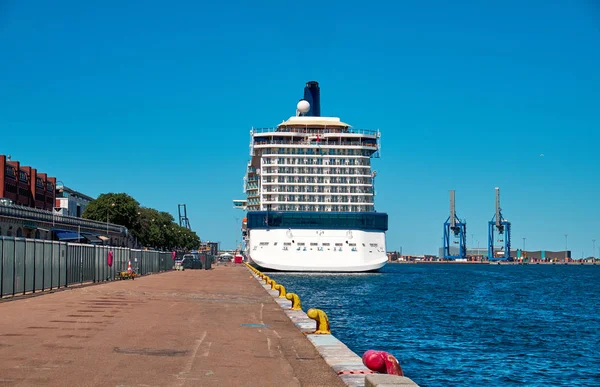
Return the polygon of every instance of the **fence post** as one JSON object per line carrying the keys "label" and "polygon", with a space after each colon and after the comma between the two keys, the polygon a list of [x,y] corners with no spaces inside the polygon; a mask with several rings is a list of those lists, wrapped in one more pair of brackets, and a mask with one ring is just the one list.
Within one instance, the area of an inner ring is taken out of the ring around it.
{"label": "fence post", "polygon": [[79,245],[77,251],[78,249],[78,253],[79,259],[76,258],[75,260],[80,262],[78,264],[79,268],[79,274],[81,286],[83,283],[84,273],[84,269],[83,248],[84,246]]}
{"label": "fence post", "polygon": [[63,242],[58,242],[58,268],[57,272],[58,278],[57,285],[58,283],[58,289],[60,289],[60,271],[61,253],[61,243]]}
{"label": "fence post", "polygon": [[34,241],[33,248],[34,246],[33,259],[33,283],[32,290],[34,294],[36,290],[36,250],[36,244]]}
{"label": "fence post", "polygon": [[4,252],[4,245],[5,241],[3,237],[0,236],[0,241],[1,239],[2,243],[0,243],[0,299],[3,295],[3,280],[4,274],[3,269],[4,255],[3,250]]}
{"label": "fence post", "polygon": [[71,244],[67,243],[65,257],[66,255],[65,274],[66,279],[65,282],[65,287],[68,287],[69,281],[69,273],[70,275],[69,265],[71,260],[70,259],[70,253],[69,255],[70,247],[69,249],[70,245]]}
{"label": "fence post", "polygon": [[27,287],[27,240],[25,240],[25,245],[23,257],[23,295],[25,295]]}
{"label": "fence post", "polygon": [[52,266],[54,259],[54,242],[52,242],[52,244],[50,246],[50,290],[52,290],[52,285],[54,281],[54,269]]}
{"label": "fence post", "polygon": [[14,298],[15,294],[15,290],[16,272],[16,262],[17,248],[16,237],[13,242],[13,274],[12,291],[12,295]]}

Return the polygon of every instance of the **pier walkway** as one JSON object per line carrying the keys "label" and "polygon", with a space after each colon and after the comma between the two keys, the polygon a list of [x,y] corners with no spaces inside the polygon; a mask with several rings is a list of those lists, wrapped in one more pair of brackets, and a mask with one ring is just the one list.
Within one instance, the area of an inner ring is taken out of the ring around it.
{"label": "pier walkway", "polygon": [[217,386],[341,386],[345,385],[278,305],[244,266],[219,266],[212,270],[173,271],[139,278],[59,291],[55,293],[0,302],[0,386]]}

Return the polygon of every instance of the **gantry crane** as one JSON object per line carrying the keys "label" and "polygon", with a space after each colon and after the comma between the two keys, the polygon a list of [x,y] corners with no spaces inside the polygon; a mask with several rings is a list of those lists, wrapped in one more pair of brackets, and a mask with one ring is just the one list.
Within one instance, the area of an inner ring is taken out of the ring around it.
{"label": "gantry crane", "polygon": [[187,214],[186,204],[178,204],[179,221],[179,225],[188,229],[191,230],[191,226],[188,219]]}
{"label": "gantry crane", "polygon": [[[496,212],[489,224],[488,243],[488,260],[494,261],[505,260],[511,260],[511,223],[503,217],[500,205],[500,198],[499,187],[495,187],[496,197]],[[498,242],[503,243],[500,248],[500,251],[495,251],[494,245],[495,239],[495,231],[498,231]]]}
{"label": "gantry crane", "polygon": [[[455,207],[455,190],[450,190],[450,214],[444,225],[444,259],[462,259],[466,258],[466,221],[461,220],[456,214]],[[451,249],[451,242],[459,245],[458,254],[453,256]]]}

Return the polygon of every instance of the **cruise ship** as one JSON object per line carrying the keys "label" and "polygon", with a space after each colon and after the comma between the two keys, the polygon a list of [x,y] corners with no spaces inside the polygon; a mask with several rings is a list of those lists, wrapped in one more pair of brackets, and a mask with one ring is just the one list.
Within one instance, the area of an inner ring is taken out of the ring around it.
{"label": "cruise ship", "polygon": [[379,157],[380,131],[354,129],[339,118],[320,116],[320,90],[317,82],[312,81],[306,84],[304,98],[297,103],[296,114],[273,128],[251,129],[250,154],[244,184],[246,199],[234,201],[234,206],[247,212],[242,224],[245,255],[250,263],[262,270],[304,272],[362,272],[377,271],[387,263],[385,232],[388,227],[388,214],[375,211],[374,196],[375,171],[371,171],[371,159]]}

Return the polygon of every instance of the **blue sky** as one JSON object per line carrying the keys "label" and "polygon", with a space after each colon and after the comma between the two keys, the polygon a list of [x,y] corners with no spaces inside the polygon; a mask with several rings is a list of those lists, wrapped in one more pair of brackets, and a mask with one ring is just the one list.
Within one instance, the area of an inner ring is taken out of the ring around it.
{"label": "blue sky", "polygon": [[504,216],[513,223],[513,247],[521,247],[525,236],[527,249],[563,250],[567,233],[574,257],[591,254],[593,238],[600,247],[599,161],[600,122],[600,6],[592,0],[556,1],[410,1],[394,2],[334,1],[170,2],[151,1],[103,2],[2,0],[0,6],[0,152],[56,176],[67,185],[93,196],[105,192],[128,192],[144,205],[176,214],[178,203],[186,203],[192,227],[203,239],[220,240],[225,247],[234,247],[243,213],[232,208],[232,199],[243,198],[242,180],[247,160],[250,127],[273,126],[292,115],[307,80],[318,80],[321,86],[322,115],[338,116],[355,127],[382,130],[382,158],[373,162],[378,172],[376,210],[390,213],[388,248],[410,254],[437,253],[448,209],[448,190],[456,189],[458,216],[466,218],[470,243],[485,245],[488,223],[494,212],[494,186],[500,186]]}

